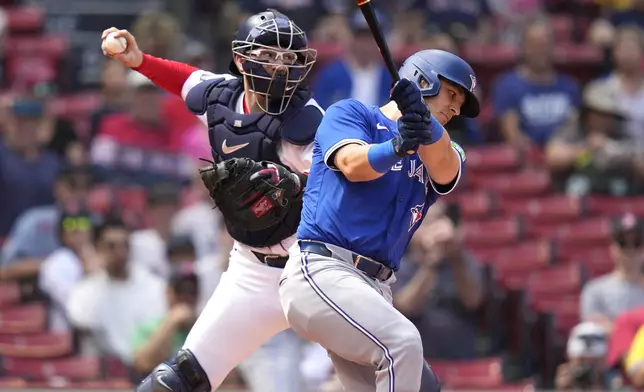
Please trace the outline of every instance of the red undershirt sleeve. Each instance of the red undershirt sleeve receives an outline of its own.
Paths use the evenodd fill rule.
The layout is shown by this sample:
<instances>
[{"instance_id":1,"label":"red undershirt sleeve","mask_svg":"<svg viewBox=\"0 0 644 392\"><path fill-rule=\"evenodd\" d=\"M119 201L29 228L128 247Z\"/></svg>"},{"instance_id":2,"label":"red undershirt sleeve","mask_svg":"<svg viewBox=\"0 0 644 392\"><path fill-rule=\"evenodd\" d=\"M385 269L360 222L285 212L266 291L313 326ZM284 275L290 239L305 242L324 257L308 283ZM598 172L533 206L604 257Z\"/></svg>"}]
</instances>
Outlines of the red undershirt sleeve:
<instances>
[{"instance_id":1,"label":"red undershirt sleeve","mask_svg":"<svg viewBox=\"0 0 644 392\"><path fill-rule=\"evenodd\" d=\"M180 97L182 92L182 87L191 74L199 69L184 63L169 60L152 56L147 54L143 54L143 60L140 66L132 69L144 75L160 88Z\"/></svg>"}]
</instances>

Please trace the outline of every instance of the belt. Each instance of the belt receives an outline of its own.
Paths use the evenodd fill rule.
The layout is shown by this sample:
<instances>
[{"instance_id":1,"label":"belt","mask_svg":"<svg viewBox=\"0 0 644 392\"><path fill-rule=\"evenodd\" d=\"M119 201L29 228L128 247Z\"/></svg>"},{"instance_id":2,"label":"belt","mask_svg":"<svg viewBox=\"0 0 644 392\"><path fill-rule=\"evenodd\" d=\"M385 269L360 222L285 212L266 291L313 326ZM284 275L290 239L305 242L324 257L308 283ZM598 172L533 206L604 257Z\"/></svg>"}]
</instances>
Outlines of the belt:
<instances>
[{"instance_id":1,"label":"belt","mask_svg":"<svg viewBox=\"0 0 644 392\"><path fill-rule=\"evenodd\" d=\"M257 257L259 261L266 265L270 267L279 268L284 268L289 257L287 256L272 255L264 254L258 252L252 251L253 254Z\"/></svg>"},{"instance_id":2,"label":"belt","mask_svg":"<svg viewBox=\"0 0 644 392\"><path fill-rule=\"evenodd\" d=\"M351 253L353 266L372 278L381 281L386 281L392 276L393 270L381 263L352 252ZM334 255L332 251L327 248L323 243L311 241L299 241L300 250L303 252L308 252L346 262L349 262Z\"/></svg>"}]
</instances>

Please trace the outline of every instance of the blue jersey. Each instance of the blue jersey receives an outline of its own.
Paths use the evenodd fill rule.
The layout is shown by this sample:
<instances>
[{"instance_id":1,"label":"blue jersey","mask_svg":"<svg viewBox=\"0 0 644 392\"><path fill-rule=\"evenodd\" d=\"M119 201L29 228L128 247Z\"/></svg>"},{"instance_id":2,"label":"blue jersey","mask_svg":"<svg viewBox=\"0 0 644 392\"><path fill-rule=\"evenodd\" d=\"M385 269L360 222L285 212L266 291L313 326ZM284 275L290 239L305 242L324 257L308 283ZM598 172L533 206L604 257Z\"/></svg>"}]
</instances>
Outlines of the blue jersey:
<instances>
[{"instance_id":1,"label":"blue jersey","mask_svg":"<svg viewBox=\"0 0 644 392\"><path fill-rule=\"evenodd\" d=\"M396 270L412 236L422 221L428 209L441 195L449 193L456 185L464 169L465 156L461 147L455 143L451 144L461 157L461 168L456 178L448 185L433 184L418 154L403 158L384 175L375 180L367 182L349 182L333 163L334 153L343 146L353 143L365 145L385 142L398 134L397 123L389 119L375 106L367 106L356 100L349 99L340 101L330 107L323 118L315 138L312 163L304 197L304 204L297 234L298 239L315 240L333 244L378 261Z\"/></svg>"}]
</instances>

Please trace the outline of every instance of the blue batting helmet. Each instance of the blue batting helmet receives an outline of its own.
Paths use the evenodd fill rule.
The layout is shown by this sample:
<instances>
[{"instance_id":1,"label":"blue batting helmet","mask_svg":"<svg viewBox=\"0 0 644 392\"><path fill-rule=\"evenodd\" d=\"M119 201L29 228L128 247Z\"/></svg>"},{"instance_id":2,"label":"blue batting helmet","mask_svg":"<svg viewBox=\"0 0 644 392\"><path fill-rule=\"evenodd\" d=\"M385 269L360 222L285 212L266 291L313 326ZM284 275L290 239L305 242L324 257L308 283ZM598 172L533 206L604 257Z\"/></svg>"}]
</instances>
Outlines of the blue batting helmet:
<instances>
[{"instance_id":1,"label":"blue batting helmet","mask_svg":"<svg viewBox=\"0 0 644 392\"><path fill-rule=\"evenodd\" d=\"M473 70L467 62L458 56L448 52L440 50L424 50L416 53L407 58L400 69L399 74L401 78L405 78L416 83L420 89L423 97L429 97L437 95L441 86L441 78L445 79L462 87L465 94L465 101L461 108L461 114L467 117L473 118L479 115L480 109L480 105L478 99L473 93L476 86L476 78Z\"/></svg>"}]
</instances>

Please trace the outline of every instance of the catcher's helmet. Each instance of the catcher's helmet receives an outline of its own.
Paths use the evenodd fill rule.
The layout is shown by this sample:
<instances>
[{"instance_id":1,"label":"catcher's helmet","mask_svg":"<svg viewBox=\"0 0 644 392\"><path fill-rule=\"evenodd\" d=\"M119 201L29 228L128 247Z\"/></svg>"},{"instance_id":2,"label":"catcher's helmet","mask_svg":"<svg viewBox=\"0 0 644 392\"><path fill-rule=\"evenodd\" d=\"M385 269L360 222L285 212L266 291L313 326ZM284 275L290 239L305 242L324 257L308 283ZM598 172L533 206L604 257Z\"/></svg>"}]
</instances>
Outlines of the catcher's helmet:
<instances>
[{"instance_id":1,"label":"catcher's helmet","mask_svg":"<svg viewBox=\"0 0 644 392\"><path fill-rule=\"evenodd\" d=\"M460 113L467 117L474 118L480 113L480 105L478 99L473 92L476 85L476 77L472 68L467 62L458 56L448 52L440 50L423 50L412 55L406 59L399 71L400 77L408 79L414 82L419 86L424 97L429 97L437 95L441 86L441 77L462 87L464 91L466 98Z\"/></svg>"},{"instance_id":2,"label":"catcher's helmet","mask_svg":"<svg viewBox=\"0 0 644 392\"><path fill-rule=\"evenodd\" d=\"M308 40L304 31L285 15L273 9L268 10L251 16L243 22L236 33L232 43L232 53L241 57L242 71L240 72L233 59L230 64L229 71L236 75L242 74L248 78L249 88L253 92L267 97L269 102L264 106L259 102L261 109L270 114L280 114L285 110L296 89L308 74L316 60L317 51L308 47ZM267 72L266 67L275 69L272 73Z\"/></svg>"}]
</instances>

